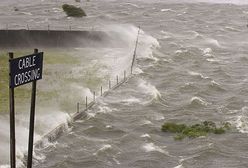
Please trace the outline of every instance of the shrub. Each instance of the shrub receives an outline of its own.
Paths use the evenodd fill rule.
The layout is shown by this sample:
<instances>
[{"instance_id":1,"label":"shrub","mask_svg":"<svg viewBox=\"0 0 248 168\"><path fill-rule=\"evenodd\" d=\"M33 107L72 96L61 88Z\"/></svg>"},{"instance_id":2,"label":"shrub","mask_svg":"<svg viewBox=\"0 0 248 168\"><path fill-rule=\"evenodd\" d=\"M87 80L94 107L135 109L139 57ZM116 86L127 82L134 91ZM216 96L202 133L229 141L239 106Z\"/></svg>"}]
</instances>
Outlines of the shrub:
<instances>
[{"instance_id":1,"label":"shrub","mask_svg":"<svg viewBox=\"0 0 248 168\"><path fill-rule=\"evenodd\" d=\"M64 11L67 15L67 16L76 17L81 17L86 16L86 14L83 9L82 9L78 7L72 6L74 5L63 4L62 7Z\"/></svg>"},{"instance_id":2,"label":"shrub","mask_svg":"<svg viewBox=\"0 0 248 168\"><path fill-rule=\"evenodd\" d=\"M196 124L188 126L184 124L175 124L177 123L168 122L163 124L161 130L164 132L178 133L174 136L175 141L176 140L181 140L185 138L185 137L194 138L202 136L206 136L208 133L221 134L225 133L225 132L231 128L231 124L227 122L223 123L222 122L222 127L217 127L215 123L211 121L205 121L199 124Z\"/></svg>"}]
</instances>

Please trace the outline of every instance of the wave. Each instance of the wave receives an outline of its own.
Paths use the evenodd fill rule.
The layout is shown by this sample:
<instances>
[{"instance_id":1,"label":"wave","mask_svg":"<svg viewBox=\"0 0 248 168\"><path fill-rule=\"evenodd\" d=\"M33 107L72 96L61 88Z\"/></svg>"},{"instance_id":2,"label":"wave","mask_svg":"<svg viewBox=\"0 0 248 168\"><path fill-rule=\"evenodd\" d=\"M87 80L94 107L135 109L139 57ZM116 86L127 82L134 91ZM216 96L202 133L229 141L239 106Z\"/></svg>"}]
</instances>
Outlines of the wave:
<instances>
[{"instance_id":1,"label":"wave","mask_svg":"<svg viewBox=\"0 0 248 168\"><path fill-rule=\"evenodd\" d=\"M161 98L161 94L160 93L154 85L150 84L150 83L145 81L142 79L140 79L139 81L138 88L139 86L139 90L140 90L151 97L151 101L152 100L156 99Z\"/></svg>"},{"instance_id":2,"label":"wave","mask_svg":"<svg viewBox=\"0 0 248 168\"><path fill-rule=\"evenodd\" d=\"M193 106L205 106L209 105L209 103L203 99L199 97L195 96L196 97L192 97L190 101L190 105Z\"/></svg>"},{"instance_id":3,"label":"wave","mask_svg":"<svg viewBox=\"0 0 248 168\"><path fill-rule=\"evenodd\" d=\"M139 137L143 138L150 138L152 137L148 134L144 134Z\"/></svg>"},{"instance_id":4,"label":"wave","mask_svg":"<svg viewBox=\"0 0 248 168\"><path fill-rule=\"evenodd\" d=\"M99 155L101 153L111 149L113 147L111 145L107 144L103 145L96 153L93 153L93 155Z\"/></svg>"},{"instance_id":5,"label":"wave","mask_svg":"<svg viewBox=\"0 0 248 168\"><path fill-rule=\"evenodd\" d=\"M201 78L202 79L209 79L209 77L205 76L202 74L197 72L189 71L188 73L192 76L196 76Z\"/></svg>"},{"instance_id":6,"label":"wave","mask_svg":"<svg viewBox=\"0 0 248 168\"><path fill-rule=\"evenodd\" d=\"M169 8L167 9L162 9L159 11L164 12L176 12L176 11Z\"/></svg>"},{"instance_id":7,"label":"wave","mask_svg":"<svg viewBox=\"0 0 248 168\"><path fill-rule=\"evenodd\" d=\"M235 120L233 122L236 126L237 129L242 133L248 133L248 107L246 106L245 106L241 108L240 113L242 114L237 115Z\"/></svg>"},{"instance_id":8,"label":"wave","mask_svg":"<svg viewBox=\"0 0 248 168\"><path fill-rule=\"evenodd\" d=\"M239 32L241 31L237 29L230 26L226 26L225 29L235 32Z\"/></svg>"},{"instance_id":9,"label":"wave","mask_svg":"<svg viewBox=\"0 0 248 168\"><path fill-rule=\"evenodd\" d=\"M216 81L212 80L209 86L210 88L215 90L218 91L226 91L224 90L226 89L222 88L221 84L217 83Z\"/></svg>"},{"instance_id":10,"label":"wave","mask_svg":"<svg viewBox=\"0 0 248 168\"><path fill-rule=\"evenodd\" d=\"M147 143L143 145L142 148L147 152L151 152L155 151L168 155L168 152L161 148L161 147L157 146L153 143ZM166 146L163 147L164 149L165 147Z\"/></svg>"},{"instance_id":11,"label":"wave","mask_svg":"<svg viewBox=\"0 0 248 168\"><path fill-rule=\"evenodd\" d=\"M221 46L218 40L211 38L206 38L206 42L209 44L214 45L212 46L219 47L220 49Z\"/></svg>"},{"instance_id":12,"label":"wave","mask_svg":"<svg viewBox=\"0 0 248 168\"><path fill-rule=\"evenodd\" d=\"M141 100L137 98L133 97L127 99L121 100L121 103L123 103L127 105L136 104L137 103L141 103Z\"/></svg>"}]
</instances>

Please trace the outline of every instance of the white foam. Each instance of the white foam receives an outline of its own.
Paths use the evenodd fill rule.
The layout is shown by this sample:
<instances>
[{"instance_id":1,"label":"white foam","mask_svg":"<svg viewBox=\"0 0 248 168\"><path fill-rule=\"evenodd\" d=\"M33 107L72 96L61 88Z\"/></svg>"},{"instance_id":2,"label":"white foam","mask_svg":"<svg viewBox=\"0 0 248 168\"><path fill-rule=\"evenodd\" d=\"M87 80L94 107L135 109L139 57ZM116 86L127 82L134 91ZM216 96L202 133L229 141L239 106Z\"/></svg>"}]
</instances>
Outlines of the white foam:
<instances>
[{"instance_id":1,"label":"white foam","mask_svg":"<svg viewBox=\"0 0 248 168\"><path fill-rule=\"evenodd\" d=\"M234 124L236 124L236 128L242 133L248 133L248 107L246 106L244 106L240 111L241 114L240 114L236 116L236 121L235 119Z\"/></svg>"},{"instance_id":2,"label":"white foam","mask_svg":"<svg viewBox=\"0 0 248 168\"><path fill-rule=\"evenodd\" d=\"M137 98L133 97L130 98L126 99L120 101L123 103L127 105L129 105L139 103L142 101Z\"/></svg>"},{"instance_id":3,"label":"white foam","mask_svg":"<svg viewBox=\"0 0 248 168\"><path fill-rule=\"evenodd\" d=\"M220 60L212 58L205 59L209 62L220 62Z\"/></svg>"},{"instance_id":4,"label":"white foam","mask_svg":"<svg viewBox=\"0 0 248 168\"><path fill-rule=\"evenodd\" d=\"M142 79L139 80L139 86L138 84L139 89L145 93L146 94L150 95L152 98L152 99L156 99L162 96L161 95L160 93L155 86L150 84L150 83L147 82Z\"/></svg>"},{"instance_id":5,"label":"white foam","mask_svg":"<svg viewBox=\"0 0 248 168\"><path fill-rule=\"evenodd\" d=\"M220 84L213 80L212 79L211 84L214 86L220 86Z\"/></svg>"},{"instance_id":6,"label":"white foam","mask_svg":"<svg viewBox=\"0 0 248 168\"><path fill-rule=\"evenodd\" d=\"M158 146L154 145L154 143L147 143L142 146L142 147L146 152L150 152L155 151L166 154L167 154L169 153L163 150L163 149Z\"/></svg>"},{"instance_id":7,"label":"white foam","mask_svg":"<svg viewBox=\"0 0 248 168\"><path fill-rule=\"evenodd\" d=\"M178 165L173 168L184 168L182 164Z\"/></svg>"},{"instance_id":8,"label":"white foam","mask_svg":"<svg viewBox=\"0 0 248 168\"><path fill-rule=\"evenodd\" d=\"M107 106L99 106L98 109L100 109L96 112L99 113L110 113L114 110L113 109Z\"/></svg>"},{"instance_id":9,"label":"white foam","mask_svg":"<svg viewBox=\"0 0 248 168\"><path fill-rule=\"evenodd\" d=\"M205 48L203 51L203 53L204 55L212 53L212 49L210 48Z\"/></svg>"},{"instance_id":10,"label":"white foam","mask_svg":"<svg viewBox=\"0 0 248 168\"><path fill-rule=\"evenodd\" d=\"M140 7L136 4L132 3L126 3L124 4L129 5L133 7L139 8Z\"/></svg>"},{"instance_id":11,"label":"white foam","mask_svg":"<svg viewBox=\"0 0 248 168\"><path fill-rule=\"evenodd\" d=\"M200 104L206 106L209 104L209 103L202 99L202 98L195 96L196 97L192 97L190 101L192 105L192 103L195 103Z\"/></svg>"},{"instance_id":12,"label":"white foam","mask_svg":"<svg viewBox=\"0 0 248 168\"><path fill-rule=\"evenodd\" d=\"M103 145L96 153L93 153L93 155L97 155L101 152L103 152L112 148L113 147L109 144L107 144Z\"/></svg>"},{"instance_id":13,"label":"white foam","mask_svg":"<svg viewBox=\"0 0 248 168\"><path fill-rule=\"evenodd\" d=\"M169 8L167 9L162 9L159 11L164 12L176 12L176 11Z\"/></svg>"},{"instance_id":14,"label":"white foam","mask_svg":"<svg viewBox=\"0 0 248 168\"><path fill-rule=\"evenodd\" d=\"M207 37L206 42L213 45L217 47L221 47L221 46L218 41L218 40L210 38L208 38Z\"/></svg>"},{"instance_id":15,"label":"white foam","mask_svg":"<svg viewBox=\"0 0 248 168\"><path fill-rule=\"evenodd\" d=\"M135 67L133 74L137 74L135 75L139 74L144 73L143 70L138 67Z\"/></svg>"},{"instance_id":16,"label":"white foam","mask_svg":"<svg viewBox=\"0 0 248 168\"><path fill-rule=\"evenodd\" d=\"M152 124L152 122L148 120L143 120L142 123L142 125L148 125Z\"/></svg>"},{"instance_id":17,"label":"white foam","mask_svg":"<svg viewBox=\"0 0 248 168\"><path fill-rule=\"evenodd\" d=\"M139 137L146 138L150 138L152 137L148 134L144 134Z\"/></svg>"},{"instance_id":18,"label":"white foam","mask_svg":"<svg viewBox=\"0 0 248 168\"><path fill-rule=\"evenodd\" d=\"M206 77L200 73L191 71L188 72L188 73L193 76L198 76L202 78L203 79L208 79L210 78L206 76Z\"/></svg>"}]
</instances>

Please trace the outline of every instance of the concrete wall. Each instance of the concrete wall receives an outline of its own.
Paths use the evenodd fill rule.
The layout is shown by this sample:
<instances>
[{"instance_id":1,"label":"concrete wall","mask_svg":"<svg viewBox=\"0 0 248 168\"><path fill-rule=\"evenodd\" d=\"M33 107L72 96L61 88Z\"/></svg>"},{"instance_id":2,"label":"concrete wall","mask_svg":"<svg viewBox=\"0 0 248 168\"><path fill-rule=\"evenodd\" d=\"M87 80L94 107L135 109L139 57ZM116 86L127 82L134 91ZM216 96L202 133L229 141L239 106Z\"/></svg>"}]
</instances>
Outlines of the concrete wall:
<instances>
[{"instance_id":1,"label":"concrete wall","mask_svg":"<svg viewBox=\"0 0 248 168\"><path fill-rule=\"evenodd\" d=\"M0 48L25 48L30 47L34 48L43 47L53 47L51 48L57 47L61 48L68 47L95 47L108 44L106 42L111 40L109 36L104 32L98 31L69 31L53 30L47 31L49 30L0 30Z\"/></svg>"}]
</instances>

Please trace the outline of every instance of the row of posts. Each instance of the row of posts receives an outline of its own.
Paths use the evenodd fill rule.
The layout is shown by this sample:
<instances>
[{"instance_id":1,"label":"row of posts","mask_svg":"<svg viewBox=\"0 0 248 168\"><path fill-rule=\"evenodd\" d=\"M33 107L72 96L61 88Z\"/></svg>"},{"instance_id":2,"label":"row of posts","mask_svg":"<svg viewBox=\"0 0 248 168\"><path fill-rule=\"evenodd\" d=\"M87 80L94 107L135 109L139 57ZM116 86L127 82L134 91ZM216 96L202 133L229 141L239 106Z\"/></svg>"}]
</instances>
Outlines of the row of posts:
<instances>
[{"instance_id":1,"label":"row of posts","mask_svg":"<svg viewBox=\"0 0 248 168\"><path fill-rule=\"evenodd\" d=\"M119 86L119 85L127 80L126 73L126 71L124 71L123 74L123 78L122 82L119 81L119 77L117 74L116 79L116 86L115 84L112 88L112 84L110 79L108 82L108 89L109 89L108 91L117 86ZM85 96L85 110L86 110L90 107L88 107L89 105L88 96ZM96 101L96 93L97 92L93 91L93 99L92 97L93 101L91 103ZM103 91L103 86L101 86L100 89L100 96L103 96L104 92ZM81 112L80 111L80 104L78 101L77 106L77 113Z\"/></svg>"},{"instance_id":2,"label":"row of posts","mask_svg":"<svg viewBox=\"0 0 248 168\"><path fill-rule=\"evenodd\" d=\"M7 23L6 26L4 30L10 30L9 27L9 26ZM47 26L47 31L48 31L52 30L49 28L51 28L49 24ZM70 24L68 27L68 30L72 31L72 27ZM28 24L26 26L26 30L31 30ZM93 27L89 27L93 30L96 28ZM64 28L63 30L65 30Z\"/></svg>"}]
</instances>

